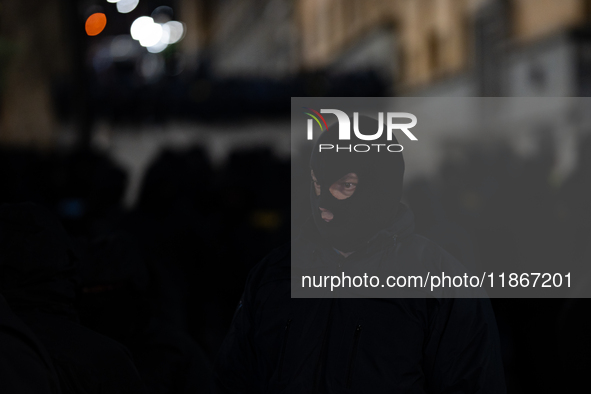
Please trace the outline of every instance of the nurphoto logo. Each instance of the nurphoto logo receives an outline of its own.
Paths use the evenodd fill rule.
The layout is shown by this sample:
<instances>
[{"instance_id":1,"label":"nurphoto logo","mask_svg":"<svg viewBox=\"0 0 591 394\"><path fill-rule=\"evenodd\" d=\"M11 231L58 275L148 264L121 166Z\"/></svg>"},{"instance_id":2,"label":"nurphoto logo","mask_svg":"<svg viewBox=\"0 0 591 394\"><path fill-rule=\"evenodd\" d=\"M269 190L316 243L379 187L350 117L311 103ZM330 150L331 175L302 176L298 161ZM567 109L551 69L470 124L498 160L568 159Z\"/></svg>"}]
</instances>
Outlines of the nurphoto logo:
<instances>
[{"instance_id":1,"label":"nurphoto logo","mask_svg":"<svg viewBox=\"0 0 591 394\"><path fill-rule=\"evenodd\" d=\"M351 139L351 122L349 117L345 112L335 109L321 109L320 112L310 108L304 107L308 112L303 112L312 118L307 120L307 140L313 140L313 132L314 120L319 126L322 132L328 128L327 123L322 114L332 114L337 117L338 125L339 140L346 141ZM388 142L393 140L393 130L400 130L412 141L417 141L417 138L411 133L409 129L417 125L417 117L411 113L401 112L386 112L386 134ZM319 151L328 150L355 152L368 152L374 148L379 152L381 147L385 147L388 152L402 152L403 146L399 144L365 144L347 145L319 144ZM370 130L363 130L364 134L359 129L359 112L353 112L353 132L358 139L365 141L373 141L379 139L382 135L384 131L384 112L378 112L378 130L369 134L365 134ZM394 119L410 119L410 123L395 123Z\"/></svg>"}]
</instances>

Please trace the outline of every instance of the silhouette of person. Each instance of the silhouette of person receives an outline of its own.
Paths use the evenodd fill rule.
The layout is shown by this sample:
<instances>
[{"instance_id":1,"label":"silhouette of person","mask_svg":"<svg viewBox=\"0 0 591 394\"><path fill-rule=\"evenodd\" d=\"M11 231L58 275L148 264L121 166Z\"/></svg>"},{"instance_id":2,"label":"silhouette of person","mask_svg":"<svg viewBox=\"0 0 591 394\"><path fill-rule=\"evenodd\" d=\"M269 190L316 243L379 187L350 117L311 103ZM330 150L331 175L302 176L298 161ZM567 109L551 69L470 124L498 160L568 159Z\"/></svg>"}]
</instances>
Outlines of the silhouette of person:
<instances>
[{"instance_id":1,"label":"silhouette of person","mask_svg":"<svg viewBox=\"0 0 591 394\"><path fill-rule=\"evenodd\" d=\"M363 153L332 149L320 151L319 147L343 144L331 127L318 138L310 162L310 200L312 218L305 223L300 234L291 243L272 252L251 271L231 327L216 360L213 377L215 392L222 393L382 392L427 393L502 393L506 392L497 327L489 300L481 294L465 298L444 297L433 293L411 298L369 298L363 297L293 298L292 268L323 267L332 272L350 268L370 271L387 267L421 268L444 272L462 270L461 264L436 244L414 233L413 213L401 202L404 168L403 153L383 149ZM360 117L359 129L376 131L379 125L375 119ZM385 136L371 143L398 144L395 139L388 141ZM368 143L353 135L348 145Z\"/></svg>"}]
</instances>

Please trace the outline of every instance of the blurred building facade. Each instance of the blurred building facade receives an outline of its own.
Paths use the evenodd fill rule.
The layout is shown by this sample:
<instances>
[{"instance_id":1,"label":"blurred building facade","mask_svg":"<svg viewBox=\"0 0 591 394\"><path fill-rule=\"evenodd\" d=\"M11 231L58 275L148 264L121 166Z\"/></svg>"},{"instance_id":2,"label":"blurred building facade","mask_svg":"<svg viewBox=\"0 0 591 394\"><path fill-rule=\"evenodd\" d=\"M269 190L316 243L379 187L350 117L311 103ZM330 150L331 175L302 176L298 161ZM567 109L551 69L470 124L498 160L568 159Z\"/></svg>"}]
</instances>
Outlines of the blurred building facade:
<instances>
[{"instance_id":1,"label":"blurred building facade","mask_svg":"<svg viewBox=\"0 0 591 394\"><path fill-rule=\"evenodd\" d=\"M402 95L419 92L426 95L580 95L573 78L578 78L580 67L584 67L585 35L582 31L589 19L590 2L585 0L339 0L251 0L219 2L211 39L213 69L223 75L238 75L286 77L305 72L325 72L331 75L363 70L374 70L389 85L389 91Z\"/></svg>"},{"instance_id":2,"label":"blurred building facade","mask_svg":"<svg viewBox=\"0 0 591 394\"><path fill-rule=\"evenodd\" d=\"M0 0L0 143L51 147L65 118L59 108L67 108L69 118L87 141L93 125L107 117L107 122L166 122L180 118L198 122L201 118L227 120L226 107L263 117L279 113L285 116L290 96L586 96L591 92L591 35L587 26L591 16L591 0L173 0L164 2L174 9L175 17L186 25L185 36L180 43L161 53L149 53L138 45L133 57L117 58L108 49L115 40L132 41L128 33L134 19L151 13L162 3L150 0L142 1L136 10L128 14L118 14L106 0L93 0L88 10L73 0L66 2L47 1L40 7L27 1ZM98 5L110 16L107 28L99 37L86 38L82 30L84 14ZM56 105L56 92L66 98ZM153 76L145 77L145 68L154 71ZM101 70L92 69L100 62Z\"/></svg>"},{"instance_id":3,"label":"blurred building facade","mask_svg":"<svg viewBox=\"0 0 591 394\"><path fill-rule=\"evenodd\" d=\"M51 94L52 81L60 75L73 71L70 65L71 53L64 40L67 35L67 27L64 23L64 18L61 1L51 0L42 2L28 1L13 1L1 0L0 5L0 142L25 146L34 146L45 150L50 145L59 127L54 111Z\"/></svg>"}]
</instances>

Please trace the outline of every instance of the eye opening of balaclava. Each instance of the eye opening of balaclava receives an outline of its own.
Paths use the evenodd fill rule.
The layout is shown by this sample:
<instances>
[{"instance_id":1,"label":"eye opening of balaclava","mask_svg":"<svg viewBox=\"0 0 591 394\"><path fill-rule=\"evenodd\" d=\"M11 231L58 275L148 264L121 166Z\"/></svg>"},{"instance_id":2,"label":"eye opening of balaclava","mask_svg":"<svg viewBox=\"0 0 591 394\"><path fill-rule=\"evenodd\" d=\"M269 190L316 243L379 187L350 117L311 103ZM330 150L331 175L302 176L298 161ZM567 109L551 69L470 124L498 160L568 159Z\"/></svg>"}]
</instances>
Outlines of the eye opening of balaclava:
<instances>
[{"instance_id":1,"label":"eye opening of balaclava","mask_svg":"<svg viewBox=\"0 0 591 394\"><path fill-rule=\"evenodd\" d=\"M310 166L320 186L320 195L317 197L313 181L311 182L310 197L314 222L322 237L335 248L343 252L351 252L359 249L381 230L387 228L394 220L402 194L404 163L402 153L393 148L389 151L387 146L398 143L394 136L388 141L385 124L382 134L378 139L371 141L361 140L352 131L350 140L342 141L338 140L338 123L328 128L317 140L311 156ZM337 199L329 190L332 184L351 172L358 176L357 187L352 195L344 199ZM359 116L359 131L365 135L375 134L379 125L377 120L364 116ZM334 216L329 222L322 220L320 208L324 208L332 212ZM319 150L320 144L330 144L335 148ZM353 147L359 144L364 144L357 153ZM336 150L337 145L348 149ZM367 149L365 145L371 147L368 152L360 152Z\"/></svg>"}]
</instances>

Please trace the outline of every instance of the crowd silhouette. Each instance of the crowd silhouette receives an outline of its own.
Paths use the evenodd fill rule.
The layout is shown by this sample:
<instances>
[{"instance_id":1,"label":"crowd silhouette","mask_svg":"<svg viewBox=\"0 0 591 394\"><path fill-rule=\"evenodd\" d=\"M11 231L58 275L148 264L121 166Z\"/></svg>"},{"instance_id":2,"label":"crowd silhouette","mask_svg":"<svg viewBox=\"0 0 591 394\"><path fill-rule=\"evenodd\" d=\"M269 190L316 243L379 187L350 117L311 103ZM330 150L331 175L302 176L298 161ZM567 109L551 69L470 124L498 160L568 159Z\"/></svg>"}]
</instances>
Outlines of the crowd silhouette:
<instances>
[{"instance_id":1,"label":"crowd silhouette","mask_svg":"<svg viewBox=\"0 0 591 394\"><path fill-rule=\"evenodd\" d=\"M41 153L11 148L0 151L0 368L0 380L9 393L141 393L186 393L209 392L211 366L231 321L249 270L271 250L289 241L291 229L303 219L290 217L290 185L300 182L303 192L291 194L294 204L308 204L308 172L290 172L290 161L276 157L268 148L239 149L230 154L222 168L213 167L204 148L197 146L184 150L163 150L146 170L135 206L125 209L123 199L128 180L127 173L103 153L92 151ZM556 179L552 171L556 157L543 143L537 154L524 159L505 145L462 144L446 157L435 176L410 180L406 183L404 201L416 215L416 231L435 241L462 262L491 270L499 259L507 261L526 259L557 263L566 258L589 262L591 233L591 186L591 137L581 140L576 168L564 179ZM573 293L570 299L492 299L500 332L509 393L550 392L578 387L591 365L589 331L591 323L587 310L591 305Z\"/></svg>"}]
</instances>

